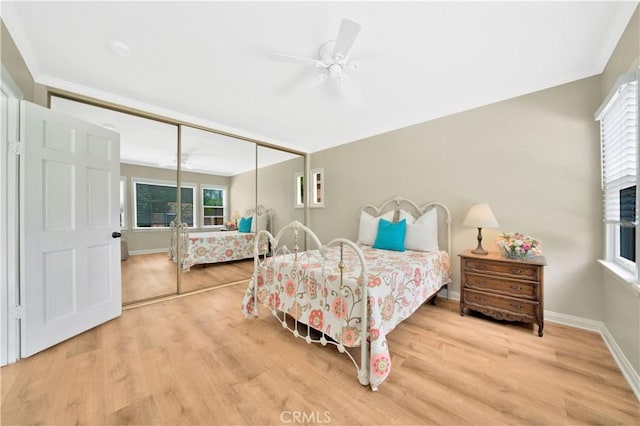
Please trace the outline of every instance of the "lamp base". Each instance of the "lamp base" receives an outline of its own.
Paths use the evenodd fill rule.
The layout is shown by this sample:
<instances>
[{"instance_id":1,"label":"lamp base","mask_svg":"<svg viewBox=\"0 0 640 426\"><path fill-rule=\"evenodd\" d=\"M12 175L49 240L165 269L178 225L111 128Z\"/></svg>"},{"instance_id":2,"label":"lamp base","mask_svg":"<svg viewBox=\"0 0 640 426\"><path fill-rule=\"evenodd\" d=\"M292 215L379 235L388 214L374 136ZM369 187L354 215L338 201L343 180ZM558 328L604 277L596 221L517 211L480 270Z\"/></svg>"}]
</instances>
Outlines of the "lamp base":
<instances>
[{"instance_id":1,"label":"lamp base","mask_svg":"<svg viewBox=\"0 0 640 426\"><path fill-rule=\"evenodd\" d=\"M480 247L481 248L478 248L471 250L471 253L479 255L487 255L489 252L485 250Z\"/></svg>"},{"instance_id":2,"label":"lamp base","mask_svg":"<svg viewBox=\"0 0 640 426\"><path fill-rule=\"evenodd\" d=\"M481 232L482 228L478 228L478 233L477 238L478 244L476 248L472 250L471 249L471 253L479 255L487 255L489 251L484 250L482 246L482 234Z\"/></svg>"}]
</instances>

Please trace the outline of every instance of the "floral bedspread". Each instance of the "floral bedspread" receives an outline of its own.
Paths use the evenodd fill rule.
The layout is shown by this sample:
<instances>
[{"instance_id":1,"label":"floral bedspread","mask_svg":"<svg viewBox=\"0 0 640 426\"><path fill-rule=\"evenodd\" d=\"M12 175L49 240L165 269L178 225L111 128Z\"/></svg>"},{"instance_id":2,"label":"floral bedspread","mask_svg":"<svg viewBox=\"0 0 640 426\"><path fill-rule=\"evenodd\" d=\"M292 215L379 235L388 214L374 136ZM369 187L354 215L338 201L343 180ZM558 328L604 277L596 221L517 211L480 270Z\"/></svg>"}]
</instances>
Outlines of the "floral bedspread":
<instances>
[{"instance_id":1,"label":"floral bedspread","mask_svg":"<svg viewBox=\"0 0 640 426\"><path fill-rule=\"evenodd\" d=\"M255 234L251 233L241 233L237 231L221 231L219 232L193 233L189 235L188 247L184 257L182 267L187 270L197 264L201 264L223 262L248 258L253 257L254 243Z\"/></svg>"},{"instance_id":2,"label":"floral bedspread","mask_svg":"<svg viewBox=\"0 0 640 426\"><path fill-rule=\"evenodd\" d=\"M408 317L443 286L451 282L451 268L448 253L444 251L430 252L409 251L399 252L375 249L360 244L368 269L368 280L365 296L357 285L360 269L356 254L350 250L345 250L344 257L346 266L343 271L343 285L340 289L339 268L339 248L335 247L329 249L326 257L324 279L322 272L322 259L317 251L310 251L308 258L298 255L298 262L294 261L293 255L279 256L267 259L254 273L243 300L242 311L245 317L258 316L258 305L254 299L254 287L258 285L258 300L269 305L324 333L345 346L359 346L361 342L362 303L366 299L368 306L368 334L366 338L370 345L369 376L372 387L376 387L388 377L392 365L386 337L399 323Z\"/></svg>"}]
</instances>

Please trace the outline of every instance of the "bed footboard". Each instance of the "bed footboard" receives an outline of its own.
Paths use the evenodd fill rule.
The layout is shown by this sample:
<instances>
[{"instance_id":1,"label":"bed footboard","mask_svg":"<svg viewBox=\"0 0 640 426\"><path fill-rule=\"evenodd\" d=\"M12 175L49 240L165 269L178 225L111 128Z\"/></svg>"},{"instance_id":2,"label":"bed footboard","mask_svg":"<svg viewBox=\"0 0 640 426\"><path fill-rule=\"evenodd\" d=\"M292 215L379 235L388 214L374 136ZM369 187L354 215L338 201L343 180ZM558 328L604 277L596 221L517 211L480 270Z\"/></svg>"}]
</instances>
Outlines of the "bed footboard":
<instances>
[{"instance_id":1,"label":"bed footboard","mask_svg":"<svg viewBox=\"0 0 640 426\"><path fill-rule=\"evenodd\" d=\"M170 233L171 231L170 244L168 250L168 257L172 260L177 261L178 252L180 254L181 260L178 267L183 268L184 260L188 253L189 229L187 223L182 223L178 226L175 221L170 221Z\"/></svg>"},{"instance_id":2,"label":"bed footboard","mask_svg":"<svg viewBox=\"0 0 640 426\"><path fill-rule=\"evenodd\" d=\"M355 366L359 382L363 385L370 385L368 330L367 266L363 253L357 245L347 239L337 238L323 245L312 231L301 223L294 221L282 229L275 237L267 231L257 232L254 248L254 275L242 306L246 316L256 316L258 312L258 301L263 302L271 311L282 327L309 344L334 345L340 353L346 354ZM359 359L346 349L359 346ZM300 251L300 245L313 249ZM290 249L284 241L293 243Z\"/></svg>"}]
</instances>

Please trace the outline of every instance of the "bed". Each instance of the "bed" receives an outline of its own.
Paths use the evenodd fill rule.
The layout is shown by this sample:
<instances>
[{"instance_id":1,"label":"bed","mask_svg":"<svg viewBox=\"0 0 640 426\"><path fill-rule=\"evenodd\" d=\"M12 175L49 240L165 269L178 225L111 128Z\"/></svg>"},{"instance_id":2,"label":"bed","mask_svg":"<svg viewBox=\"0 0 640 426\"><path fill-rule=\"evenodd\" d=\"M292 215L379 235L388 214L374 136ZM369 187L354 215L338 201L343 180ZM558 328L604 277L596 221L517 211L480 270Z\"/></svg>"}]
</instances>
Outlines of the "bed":
<instances>
[{"instance_id":1,"label":"bed","mask_svg":"<svg viewBox=\"0 0 640 426\"><path fill-rule=\"evenodd\" d=\"M170 226L171 230L171 239L167 255L176 262L179 250L181 259L180 265L183 271L189 271L194 265L224 262L252 258L254 254L254 244L256 233L262 230L270 231L273 220L273 210L260 205L246 212L243 218L253 218L250 232L242 232L238 230L203 232L190 232L185 223L178 226L172 221Z\"/></svg>"},{"instance_id":2,"label":"bed","mask_svg":"<svg viewBox=\"0 0 640 426\"><path fill-rule=\"evenodd\" d=\"M391 370L391 357L386 337L399 323L410 316L424 303L437 297L438 292L451 282L450 249L451 233L451 220L448 208L441 203L431 202L420 206L402 197L394 197L379 206L367 205L362 209L357 243L339 237L324 245L310 229L298 222L292 222L281 230L275 237L265 230L257 233L254 250L254 273L243 299L242 312L247 318L259 316L259 305L267 307L285 329L308 343L330 344L349 357L357 370L357 378L362 385L369 385L373 391L387 378ZM404 220L404 227L408 232L408 223L420 227L428 228L429 242L424 245L406 232L405 239L413 249L400 251L375 248L377 240L371 245L371 223L379 227L381 217L394 225ZM264 244L271 244L272 256L263 256ZM293 241L291 249L281 244L282 240ZM310 250L300 250L307 243Z\"/></svg>"}]
</instances>

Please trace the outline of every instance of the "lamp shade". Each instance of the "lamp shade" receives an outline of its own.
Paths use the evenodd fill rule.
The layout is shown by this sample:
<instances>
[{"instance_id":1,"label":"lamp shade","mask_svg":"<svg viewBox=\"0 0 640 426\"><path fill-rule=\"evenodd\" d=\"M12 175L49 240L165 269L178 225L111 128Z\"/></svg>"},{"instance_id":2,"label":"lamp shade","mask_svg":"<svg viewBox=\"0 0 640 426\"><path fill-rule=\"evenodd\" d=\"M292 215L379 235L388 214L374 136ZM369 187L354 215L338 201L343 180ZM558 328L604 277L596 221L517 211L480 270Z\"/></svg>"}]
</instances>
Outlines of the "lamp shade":
<instances>
[{"instance_id":1,"label":"lamp shade","mask_svg":"<svg viewBox=\"0 0 640 426\"><path fill-rule=\"evenodd\" d=\"M233 211L231 215L231 219L233 220L237 220L241 218L242 216L238 210L233 210Z\"/></svg>"},{"instance_id":2,"label":"lamp shade","mask_svg":"<svg viewBox=\"0 0 640 426\"><path fill-rule=\"evenodd\" d=\"M470 209L462 225L466 227L481 228L498 228L499 225L495 217L488 204L484 203L479 204L474 204Z\"/></svg>"}]
</instances>

